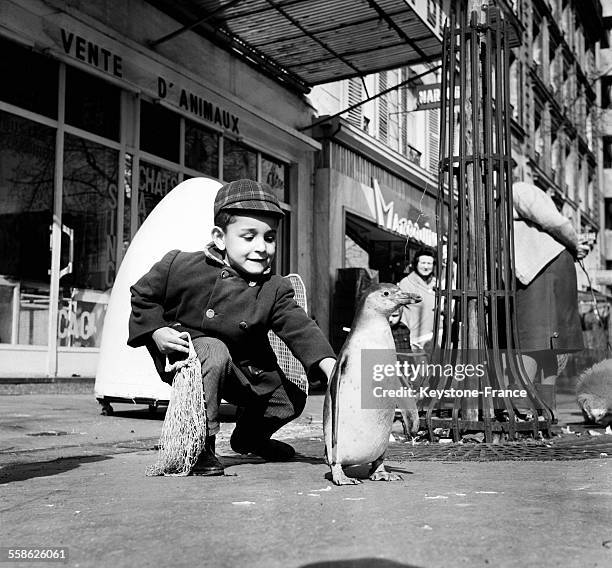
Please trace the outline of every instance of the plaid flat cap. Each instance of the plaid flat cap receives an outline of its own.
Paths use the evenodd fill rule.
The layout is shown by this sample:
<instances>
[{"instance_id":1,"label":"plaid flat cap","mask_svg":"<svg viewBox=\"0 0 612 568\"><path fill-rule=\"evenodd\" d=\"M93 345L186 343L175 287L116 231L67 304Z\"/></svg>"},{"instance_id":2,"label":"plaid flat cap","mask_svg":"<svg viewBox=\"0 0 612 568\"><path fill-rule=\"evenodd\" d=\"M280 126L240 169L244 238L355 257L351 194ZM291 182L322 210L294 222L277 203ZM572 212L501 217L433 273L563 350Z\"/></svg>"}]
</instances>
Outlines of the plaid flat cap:
<instances>
[{"instance_id":1,"label":"plaid flat cap","mask_svg":"<svg viewBox=\"0 0 612 568\"><path fill-rule=\"evenodd\" d=\"M214 204L214 214L215 216L223 209L259 211L264 211L278 215L284 216L284 213L280 207L280 203L267 184L247 179L239 179L231 182L221 187L218 192Z\"/></svg>"}]
</instances>

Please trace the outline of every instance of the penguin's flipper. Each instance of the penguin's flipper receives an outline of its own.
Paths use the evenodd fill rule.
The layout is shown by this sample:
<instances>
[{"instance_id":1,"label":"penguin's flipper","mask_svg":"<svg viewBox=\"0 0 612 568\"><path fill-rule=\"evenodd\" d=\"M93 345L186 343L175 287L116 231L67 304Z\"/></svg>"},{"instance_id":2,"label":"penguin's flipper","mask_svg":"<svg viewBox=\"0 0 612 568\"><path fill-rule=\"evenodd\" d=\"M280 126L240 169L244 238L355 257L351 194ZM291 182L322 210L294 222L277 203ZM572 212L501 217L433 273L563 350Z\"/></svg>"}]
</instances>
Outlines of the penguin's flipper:
<instances>
[{"instance_id":1,"label":"penguin's flipper","mask_svg":"<svg viewBox=\"0 0 612 568\"><path fill-rule=\"evenodd\" d=\"M335 485L353 485L363 483L359 479L348 477L344 472L341 464L334 464L330 466L332 478L332 480Z\"/></svg>"},{"instance_id":2,"label":"penguin's flipper","mask_svg":"<svg viewBox=\"0 0 612 568\"><path fill-rule=\"evenodd\" d=\"M339 404L338 397L341 378L346 368L348 357L344 354L342 354L335 367L333 375L330 382L329 390L331 402L332 435L332 449L335 453L337 447L339 412ZM332 463L336 463L336 455L331 455Z\"/></svg>"},{"instance_id":3,"label":"penguin's flipper","mask_svg":"<svg viewBox=\"0 0 612 568\"><path fill-rule=\"evenodd\" d=\"M369 479L373 481L398 481L403 479L400 475L391 473L386 470L384 464L384 454L376 460L372 463L372 466L369 472Z\"/></svg>"}]
</instances>

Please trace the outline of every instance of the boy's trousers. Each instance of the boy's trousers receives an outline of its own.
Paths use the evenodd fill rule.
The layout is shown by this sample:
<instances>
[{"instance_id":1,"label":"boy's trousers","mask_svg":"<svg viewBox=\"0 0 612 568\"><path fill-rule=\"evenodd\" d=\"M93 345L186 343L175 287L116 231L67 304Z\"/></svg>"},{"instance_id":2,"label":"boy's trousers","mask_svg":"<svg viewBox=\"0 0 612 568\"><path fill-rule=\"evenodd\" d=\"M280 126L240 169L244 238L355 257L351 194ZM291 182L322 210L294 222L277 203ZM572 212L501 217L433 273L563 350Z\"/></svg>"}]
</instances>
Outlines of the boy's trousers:
<instances>
[{"instance_id":1,"label":"boy's trousers","mask_svg":"<svg viewBox=\"0 0 612 568\"><path fill-rule=\"evenodd\" d=\"M207 435L216 435L219 430L219 407L221 398L244 409L237 417L236 431L241 443L249 446L270 438L281 427L300 415L304 408L307 396L301 389L286 379L272 392L265 395L256 394L252 389L245 374L233 363L227 346L219 339L207 337L193 338L194 348L201 364L203 386L206 403Z\"/></svg>"}]
</instances>

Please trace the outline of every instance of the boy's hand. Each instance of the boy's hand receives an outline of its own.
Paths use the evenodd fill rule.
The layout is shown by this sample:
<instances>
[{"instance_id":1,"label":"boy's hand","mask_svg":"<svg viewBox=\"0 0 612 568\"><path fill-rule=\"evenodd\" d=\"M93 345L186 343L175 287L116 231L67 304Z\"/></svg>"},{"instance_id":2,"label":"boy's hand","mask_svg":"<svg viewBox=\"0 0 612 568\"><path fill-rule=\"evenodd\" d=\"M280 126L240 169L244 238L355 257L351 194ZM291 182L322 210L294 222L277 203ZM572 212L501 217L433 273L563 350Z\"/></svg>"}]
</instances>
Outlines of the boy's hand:
<instances>
[{"instance_id":1,"label":"boy's hand","mask_svg":"<svg viewBox=\"0 0 612 568\"><path fill-rule=\"evenodd\" d=\"M180 332L169 327L162 327L153 332L152 338L161 354L166 354L177 351L189 354L188 332Z\"/></svg>"}]
</instances>

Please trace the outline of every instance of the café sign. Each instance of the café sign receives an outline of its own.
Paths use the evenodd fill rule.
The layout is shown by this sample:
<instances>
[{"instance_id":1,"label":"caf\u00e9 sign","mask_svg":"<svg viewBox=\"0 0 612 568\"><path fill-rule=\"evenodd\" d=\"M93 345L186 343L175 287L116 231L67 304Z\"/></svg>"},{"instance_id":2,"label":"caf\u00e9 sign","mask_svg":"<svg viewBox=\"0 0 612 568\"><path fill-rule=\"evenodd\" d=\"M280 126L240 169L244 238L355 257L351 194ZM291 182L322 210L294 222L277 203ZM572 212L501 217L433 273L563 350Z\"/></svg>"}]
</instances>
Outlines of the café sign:
<instances>
[{"instance_id":1,"label":"caf\u00e9 sign","mask_svg":"<svg viewBox=\"0 0 612 568\"><path fill-rule=\"evenodd\" d=\"M427 246L434 247L437 243L437 233L433 231L428 227L420 227L417 221L413 221L397 213L395 207L395 200L386 201L380 187L377 179L373 179L372 184L374 193L377 225L384 229L405 237L416 240Z\"/></svg>"}]
</instances>

